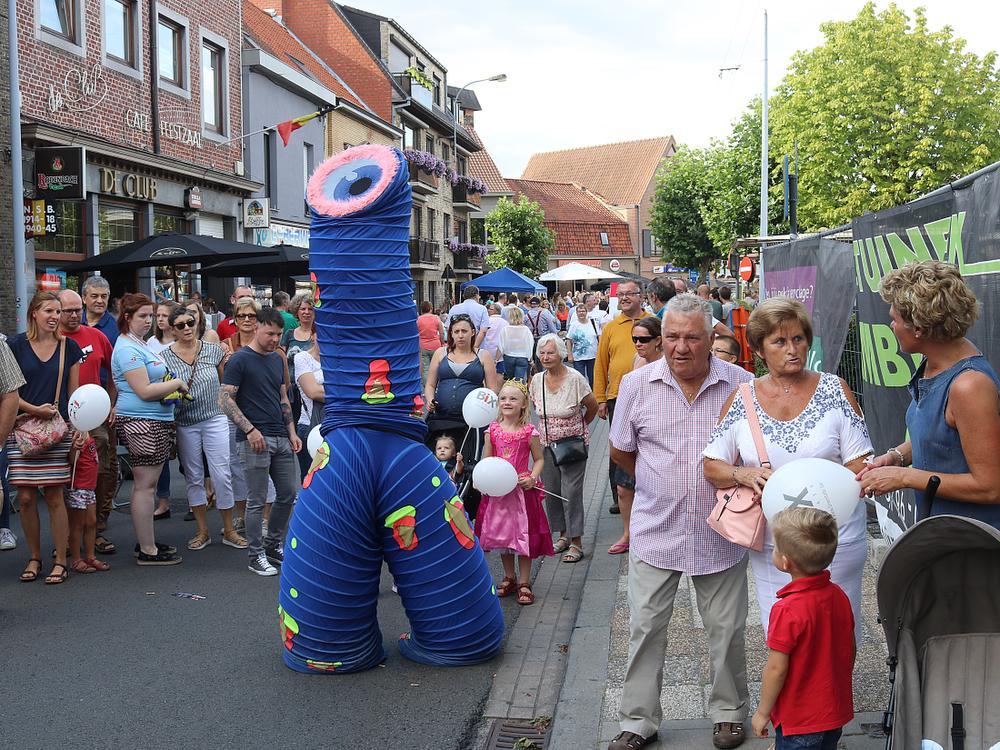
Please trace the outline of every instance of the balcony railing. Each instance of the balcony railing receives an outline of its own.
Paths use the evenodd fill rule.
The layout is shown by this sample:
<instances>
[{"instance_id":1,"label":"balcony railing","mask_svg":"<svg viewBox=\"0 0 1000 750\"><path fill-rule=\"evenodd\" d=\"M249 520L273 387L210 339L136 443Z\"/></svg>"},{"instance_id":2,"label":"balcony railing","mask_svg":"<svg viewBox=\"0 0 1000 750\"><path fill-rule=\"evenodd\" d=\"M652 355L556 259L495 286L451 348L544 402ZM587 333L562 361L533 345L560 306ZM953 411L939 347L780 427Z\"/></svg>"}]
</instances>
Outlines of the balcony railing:
<instances>
[{"instance_id":1,"label":"balcony railing","mask_svg":"<svg viewBox=\"0 0 1000 750\"><path fill-rule=\"evenodd\" d=\"M411 237L409 240L409 252L411 265L420 265L437 266L440 259L440 245L435 241L421 238Z\"/></svg>"},{"instance_id":2,"label":"balcony railing","mask_svg":"<svg viewBox=\"0 0 1000 750\"><path fill-rule=\"evenodd\" d=\"M483 260L476 254L467 250L457 250L453 252L454 262L454 266L457 271L461 270L470 271L481 271L483 266Z\"/></svg>"},{"instance_id":3,"label":"balcony railing","mask_svg":"<svg viewBox=\"0 0 1000 750\"><path fill-rule=\"evenodd\" d=\"M440 179L437 175L426 172L413 163L409 163L409 179L412 189L417 192L427 194L435 192L438 190Z\"/></svg>"},{"instance_id":4,"label":"balcony railing","mask_svg":"<svg viewBox=\"0 0 1000 750\"><path fill-rule=\"evenodd\" d=\"M394 74L394 79L409 97L429 110L433 108L433 92L421 84L416 82L406 73Z\"/></svg>"},{"instance_id":5,"label":"balcony railing","mask_svg":"<svg viewBox=\"0 0 1000 750\"><path fill-rule=\"evenodd\" d=\"M452 200L454 204L458 204L470 207L476 210L480 208L481 199L479 193L469 191L464 183L459 183L452 186Z\"/></svg>"}]
</instances>

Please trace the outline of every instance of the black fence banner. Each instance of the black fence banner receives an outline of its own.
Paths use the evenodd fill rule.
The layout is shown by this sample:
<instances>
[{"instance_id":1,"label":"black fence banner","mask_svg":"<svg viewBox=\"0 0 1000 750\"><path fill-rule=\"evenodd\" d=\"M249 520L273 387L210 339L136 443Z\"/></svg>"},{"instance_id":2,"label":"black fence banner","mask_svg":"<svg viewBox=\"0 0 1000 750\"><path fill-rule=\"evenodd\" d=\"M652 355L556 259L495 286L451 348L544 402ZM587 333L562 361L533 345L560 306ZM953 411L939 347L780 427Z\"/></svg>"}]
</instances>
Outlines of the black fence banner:
<instances>
[{"instance_id":1,"label":"black fence banner","mask_svg":"<svg viewBox=\"0 0 1000 750\"><path fill-rule=\"evenodd\" d=\"M764 248L761 253L763 298L790 297L802 302L810 312L813 324L813 342L807 359L807 369L836 373L843 351L855 297L852 248L850 244L829 239L817 235Z\"/></svg>"},{"instance_id":2,"label":"black fence banner","mask_svg":"<svg viewBox=\"0 0 1000 750\"><path fill-rule=\"evenodd\" d=\"M981 316L967 336L997 368L1000 364L1000 171L998 164L908 204L857 218L853 222L853 240L865 413L876 455L902 442L906 437L905 414L911 400L906 387L919 363L919 357L902 352L891 329L888 305L878 295L879 282L888 272L910 262L933 259L955 264L982 306ZM878 498L879 519L884 534L891 541L914 522L913 493L906 491Z\"/></svg>"}]
</instances>

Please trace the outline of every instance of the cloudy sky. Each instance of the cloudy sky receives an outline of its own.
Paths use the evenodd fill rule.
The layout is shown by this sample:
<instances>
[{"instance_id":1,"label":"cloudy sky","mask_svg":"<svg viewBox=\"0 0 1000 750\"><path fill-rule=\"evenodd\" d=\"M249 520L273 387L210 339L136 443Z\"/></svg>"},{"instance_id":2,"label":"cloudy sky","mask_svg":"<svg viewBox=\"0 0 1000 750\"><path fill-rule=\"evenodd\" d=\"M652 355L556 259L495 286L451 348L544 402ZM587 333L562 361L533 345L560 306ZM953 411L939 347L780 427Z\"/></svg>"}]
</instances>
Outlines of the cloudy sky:
<instances>
[{"instance_id":1,"label":"cloudy sky","mask_svg":"<svg viewBox=\"0 0 1000 750\"><path fill-rule=\"evenodd\" d=\"M484 110L477 115L477 128L504 175L517 178L533 152L672 134L680 142L703 146L710 138L726 136L732 122L763 86L763 13L766 6L769 17L769 82L772 93L794 52L821 43L820 22L853 18L864 3L860 0L834 0L822 3L782 0L762 4L756 0L483 0L459 3L454 0L358 0L346 3L394 18L448 69L449 84L457 86L501 72L509 75L505 83L482 83L474 86ZM979 55L1000 46L997 36L1000 6L986 0L903 0L896 4L909 10L923 4L933 29L949 24ZM738 66L738 70L720 73L720 69Z\"/></svg>"}]
</instances>

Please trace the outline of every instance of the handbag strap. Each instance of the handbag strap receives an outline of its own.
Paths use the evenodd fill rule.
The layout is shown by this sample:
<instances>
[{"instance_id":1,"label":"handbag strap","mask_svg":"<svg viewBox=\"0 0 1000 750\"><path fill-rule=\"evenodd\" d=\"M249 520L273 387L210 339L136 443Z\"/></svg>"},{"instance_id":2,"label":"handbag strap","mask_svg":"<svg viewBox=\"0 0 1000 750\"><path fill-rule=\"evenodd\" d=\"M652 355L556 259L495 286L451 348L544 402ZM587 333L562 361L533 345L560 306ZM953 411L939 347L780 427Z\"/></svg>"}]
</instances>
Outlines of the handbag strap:
<instances>
[{"instance_id":1,"label":"handbag strap","mask_svg":"<svg viewBox=\"0 0 1000 750\"><path fill-rule=\"evenodd\" d=\"M751 397L750 383L744 383L739 386L739 391L744 407L761 466L772 467L766 450L760 425L757 413Z\"/></svg>"},{"instance_id":2,"label":"handbag strap","mask_svg":"<svg viewBox=\"0 0 1000 750\"><path fill-rule=\"evenodd\" d=\"M62 381L63 377L65 361L66 343L66 338L62 337L60 344L59 364L55 396L54 405L58 412L61 392Z\"/></svg>"}]
</instances>

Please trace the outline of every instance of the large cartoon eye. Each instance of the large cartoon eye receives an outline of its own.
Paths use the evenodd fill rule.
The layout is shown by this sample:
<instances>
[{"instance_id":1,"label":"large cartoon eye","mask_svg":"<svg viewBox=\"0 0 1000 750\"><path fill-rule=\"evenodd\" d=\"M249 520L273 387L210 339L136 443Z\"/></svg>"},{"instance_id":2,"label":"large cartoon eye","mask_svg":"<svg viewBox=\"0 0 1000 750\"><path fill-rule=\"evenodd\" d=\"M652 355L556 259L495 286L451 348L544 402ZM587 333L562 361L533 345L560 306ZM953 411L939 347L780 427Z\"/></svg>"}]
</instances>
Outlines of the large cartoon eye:
<instances>
[{"instance_id":1,"label":"large cartoon eye","mask_svg":"<svg viewBox=\"0 0 1000 750\"><path fill-rule=\"evenodd\" d=\"M396 150L384 146L369 145L353 148L335 155L321 164L310 179L307 190L307 198L310 205L317 213L334 217L355 214L370 206L384 194L401 168L401 156Z\"/></svg>"},{"instance_id":2,"label":"large cartoon eye","mask_svg":"<svg viewBox=\"0 0 1000 750\"><path fill-rule=\"evenodd\" d=\"M357 159L341 166L334 170L324 181L323 193L329 200L344 201L363 197L375 187L380 180L382 172L381 167L372 159Z\"/></svg>"}]
</instances>

